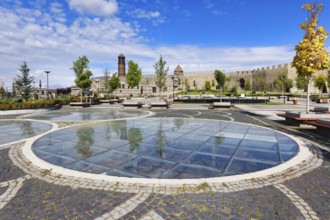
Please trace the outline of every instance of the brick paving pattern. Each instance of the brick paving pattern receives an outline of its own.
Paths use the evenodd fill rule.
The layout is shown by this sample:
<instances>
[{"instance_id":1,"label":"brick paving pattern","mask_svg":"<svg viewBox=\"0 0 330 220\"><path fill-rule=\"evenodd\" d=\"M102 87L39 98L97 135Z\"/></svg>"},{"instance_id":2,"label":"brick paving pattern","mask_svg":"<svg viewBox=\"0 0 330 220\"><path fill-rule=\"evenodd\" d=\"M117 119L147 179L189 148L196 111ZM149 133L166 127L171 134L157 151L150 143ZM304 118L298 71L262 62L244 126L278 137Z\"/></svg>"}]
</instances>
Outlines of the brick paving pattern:
<instances>
[{"instance_id":1,"label":"brick paving pattern","mask_svg":"<svg viewBox=\"0 0 330 220\"><path fill-rule=\"evenodd\" d=\"M185 189L178 187L161 189L156 186L119 185L95 181L76 180L63 177L52 176L51 171L39 171L22 158L17 163L17 158L23 157L20 152L20 143L5 149L0 149L0 219L139 219L330 219L330 158L329 154L330 138L320 136L312 131L306 131L233 109L235 110L154 110L154 117L189 117L222 120L233 120L268 127L302 137L323 146L324 150L316 149L314 159L305 162L294 170L266 179L262 179L258 182L248 181L222 187L218 184L189 186ZM70 124L61 123L61 128Z\"/></svg>"}]
</instances>

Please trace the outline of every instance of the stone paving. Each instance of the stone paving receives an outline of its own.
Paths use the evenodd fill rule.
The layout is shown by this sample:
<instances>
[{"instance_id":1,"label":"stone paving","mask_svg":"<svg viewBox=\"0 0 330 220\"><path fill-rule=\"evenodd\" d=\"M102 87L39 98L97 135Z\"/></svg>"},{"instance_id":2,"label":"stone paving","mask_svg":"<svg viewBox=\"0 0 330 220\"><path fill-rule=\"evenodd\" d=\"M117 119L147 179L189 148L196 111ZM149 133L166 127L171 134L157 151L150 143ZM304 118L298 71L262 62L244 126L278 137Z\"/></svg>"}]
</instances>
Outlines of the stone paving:
<instances>
[{"instance_id":1,"label":"stone paving","mask_svg":"<svg viewBox=\"0 0 330 220\"><path fill-rule=\"evenodd\" d=\"M155 114L150 117L172 117L203 118L217 120L228 120L254 124L271 128L288 133L300 138L313 151L313 156L294 167L277 174L264 177L227 183L208 183L184 185L141 184L131 183L111 182L66 176L55 173L50 170L43 170L31 163L22 152L22 148L25 144L25 140L15 144L0 145L0 219L330 219L330 156L329 152L330 144L330 138L316 134L314 130L297 128L237 109L227 110L190 110L171 109L167 110L152 110ZM57 122L62 127L68 126L82 122L72 123Z\"/></svg>"}]
</instances>

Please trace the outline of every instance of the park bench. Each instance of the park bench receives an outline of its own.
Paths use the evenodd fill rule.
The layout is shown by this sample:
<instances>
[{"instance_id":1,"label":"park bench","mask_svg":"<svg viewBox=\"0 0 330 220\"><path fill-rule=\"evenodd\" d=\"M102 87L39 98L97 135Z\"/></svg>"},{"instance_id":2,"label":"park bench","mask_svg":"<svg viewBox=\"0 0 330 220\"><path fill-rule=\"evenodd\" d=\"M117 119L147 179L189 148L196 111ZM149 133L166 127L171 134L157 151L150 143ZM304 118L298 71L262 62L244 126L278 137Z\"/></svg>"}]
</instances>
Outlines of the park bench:
<instances>
[{"instance_id":1,"label":"park bench","mask_svg":"<svg viewBox=\"0 0 330 220\"><path fill-rule=\"evenodd\" d=\"M314 110L310 110L313 112L318 113L323 113L330 114L330 110L329 107L314 107Z\"/></svg>"},{"instance_id":2,"label":"park bench","mask_svg":"<svg viewBox=\"0 0 330 220\"><path fill-rule=\"evenodd\" d=\"M319 98L321 99L317 99L316 102L319 103L329 103L329 99L325 98Z\"/></svg>"},{"instance_id":3,"label":"park bench","mask_svg":"<svg viewBox=\"0 0 330 220\"><path fill-rule=\"evenodd\" d=\"M231 108L231 102L212 102L214 103L210 104L210 109L219 108Z\"/></svg>"},{"instance_id":4,"label":"park bench","mask_svg":"<svg viewBox=\"0 0 330 220\"><path fill-rule=\"evenodd\" d=\"M305 122L305 123L316 127L318 132L327 136L329 136L330 132L330 120L321 120L319 119L315 121L309 121Z\"/></svg>"},{"instance_id":5,"label":"park bench","mask_svg":"<svg viewBox=\"0 0 330 220\"><path fill-rule=\"evenodd\" d=\"M325 115L315 114L303 114L297 113L287 112L284 114L277 114L278 116L283 117L285 118L286 122L288 122L290 124L300 126L303 124L307 124L304 122L315 121L321 118L324 119L330 119L330 114L329 116Z\"/></svg>"},{"instance_id":6,"label":"park bench","mask_svg":"<svg viewBox=\"0 0 330 220\"><path fill-rule=\"evenodd\" d=\"M76 107L79 106L86 107L90 107L90 103L82 102L84 103L80 102L70 102L70 106Z\"/></svg>"},{"instance_id":7,"label":"park bench","mask_svg":"<svg viewBox=\"0 0 330 220\"><path fill-rule=\"evenodd\" d=\"M150 104L150 108L167 108L165 109L169 108L169 104L166 102L151 102Z\"/></svg>"},{"instance_id":8,"label":"park bench","mask_svg":"<svg viewBox=\"0 0 330 220\"><path fill-rule=\"evenodd\" d=\"M123 102L122 104L124 108L142 108L143 103L141 102Z\"/></svg>"}]
</instances>

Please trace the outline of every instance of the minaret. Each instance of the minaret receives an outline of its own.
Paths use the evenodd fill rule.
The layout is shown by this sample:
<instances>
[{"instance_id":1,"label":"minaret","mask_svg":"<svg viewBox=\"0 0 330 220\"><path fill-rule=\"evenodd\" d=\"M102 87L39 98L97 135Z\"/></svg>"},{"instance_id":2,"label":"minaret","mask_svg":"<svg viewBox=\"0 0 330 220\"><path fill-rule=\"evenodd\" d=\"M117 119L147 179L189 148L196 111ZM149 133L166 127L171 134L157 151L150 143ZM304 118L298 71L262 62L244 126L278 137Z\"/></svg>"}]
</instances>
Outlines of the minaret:
<instances>
[{"instance_id":1,"label":"minaret","mask_svg":"<svg viewBox=\"0 0 330 220\"><path fill-rule=\"evenodd\" d=\"M121 53L118 57L118 76L121 78L125 78L126 75L125 64L126 66L125 61L125 56L122 54Z\"/></svg>"}]
</instances>

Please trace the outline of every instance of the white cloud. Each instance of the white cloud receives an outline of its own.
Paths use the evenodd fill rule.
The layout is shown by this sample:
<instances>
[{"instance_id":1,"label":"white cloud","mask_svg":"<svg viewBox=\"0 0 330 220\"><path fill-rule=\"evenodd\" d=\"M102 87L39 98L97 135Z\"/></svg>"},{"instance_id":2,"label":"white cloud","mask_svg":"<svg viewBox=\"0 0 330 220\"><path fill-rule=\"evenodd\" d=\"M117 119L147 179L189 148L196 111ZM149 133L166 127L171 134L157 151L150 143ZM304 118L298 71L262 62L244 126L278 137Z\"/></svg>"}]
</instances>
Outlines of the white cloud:
<instances>
[{"instance_id":1,"label":"white cloud","mask_svg":"<svg viewBox=\"0 0 330 220\"><path fill-rule=\"evenodd\" d=\"M31 69L31 74L35 76L36 85L41 79L44 86L47 78L43 70L50 70L50 88L74 85L74 73L70 69L74 60L81 56L86 55L90 60L90 66L96 76L102 75L105 68L109 69L112 73L117 71L117 56L122 52L128 60L133 60L139 64L144 74L154 74L153 64L159 59L159 55L163 55L169 66L171 74L178 63L182 66L184 71L188 72L221 69L228 71L245 70L290 62L294 54L291 47L261 47L241 48L237 47L227 48L208 48L191 45L166 46L149 46L143 42L147 42L139 36L136 30L138 25L126 23L115 17L101 19L97 18L77 18L70 26L60 22L48 13L33 9L5 9L0 7L0 13L2 17L0 21L0 58L1 62L0 79L7 87L11 86L12 80L18 73L19 66L25 60Z\"/></svg>"},{"instance_id":2,"label":"white cloud","mask_svg":"<svg viewBox=\"0 0 330 220\"><path fill-rule=\"evenodd\" d=\"M164 17L162 17L160 12L158 11L147 11L140 9L136 9L132 11L129 11L126 13L134 18L143 19L147 19L152 21L152 24L156 26L157 25L165 22L165 21Z\"/></svg>"},{"instance_id":3,"label":"white cloud","mask_svg":"<svg viewBox=\"0 0 330 220\"><path fill-rule=\"evenodd\" d=\"M109 17L116 13L118 9L118 5L116 0L69 0L69 4L70 8L76 10L81 13L85 13L97 16Z\"/></svg>"},{"instance_id":4,"label":"white cloud","mask_svg":"<svg viewBox=\"0 0 330 220\"><path fill-rule=\"evenodd\" d=\"M156 18L160 16L160 12L158 11L150 11L148 12L144 10L140 9L137 9L131 12L132 16L133 15L137 18L144 18L149 19Z\"/></svg>"}]
</instances>

